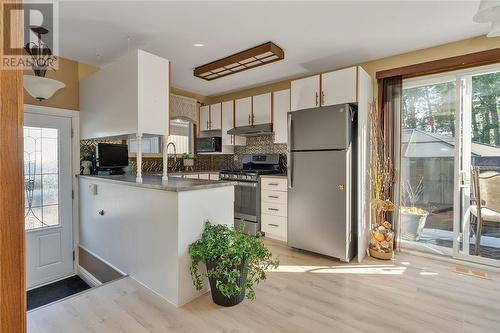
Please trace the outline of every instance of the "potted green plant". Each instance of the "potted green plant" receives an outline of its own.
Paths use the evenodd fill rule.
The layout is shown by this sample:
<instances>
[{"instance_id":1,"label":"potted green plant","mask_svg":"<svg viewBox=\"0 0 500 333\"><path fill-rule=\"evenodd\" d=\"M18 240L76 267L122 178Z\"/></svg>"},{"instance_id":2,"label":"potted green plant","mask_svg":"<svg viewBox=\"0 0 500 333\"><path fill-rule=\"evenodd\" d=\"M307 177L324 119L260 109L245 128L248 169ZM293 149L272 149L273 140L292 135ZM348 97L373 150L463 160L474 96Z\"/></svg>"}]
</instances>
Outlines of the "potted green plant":
<instances>
[{"instance_id":1,"label":"potted green plant","mask_svg":"<svg viewBox=\"0 0 500 333\"><path fill-rule=\"evenodd\" d=\"M186 169L191 168L194 166L194 162L195 156L192 154L185 153L182 155L183 163L183 164Z\"/></svg>"},{"instance_id":2,"label":"potted green plant","mask_svg":"<svg viewBox=\"0 0 500 333\"><path fill-rule=\"evenodd\" d=\"M254 285L266 279L266 270L277 267L279 263L265 245L261 238L245 234L241 228L235 228L206 222L201 238L189 246L189 252L192 260L191 267L191 274L194 286L199 290L204 286L204 277L208 277L211 289L212 298L215 303L224 306L233 306L239 303L246 297L252 301L255 297ZM199 271L199 263L205 263L207 269L205 274Z\"/></svg>"},{"instance_id":3,"label":"potted green plant","mask_svg":"<svg viewBox=\"0 0 500 333\"><path fill-rule=\"evenodd\" d=\"M414 241L418 240L426 222L427 217L429 213L425 210L417 207L416 204L418 200L423 193L423 176L415 187L408 181L404 184L404 198L405 205L400 208L401 224L401 237L406 240Z\"/></svg>"}]
</instances>

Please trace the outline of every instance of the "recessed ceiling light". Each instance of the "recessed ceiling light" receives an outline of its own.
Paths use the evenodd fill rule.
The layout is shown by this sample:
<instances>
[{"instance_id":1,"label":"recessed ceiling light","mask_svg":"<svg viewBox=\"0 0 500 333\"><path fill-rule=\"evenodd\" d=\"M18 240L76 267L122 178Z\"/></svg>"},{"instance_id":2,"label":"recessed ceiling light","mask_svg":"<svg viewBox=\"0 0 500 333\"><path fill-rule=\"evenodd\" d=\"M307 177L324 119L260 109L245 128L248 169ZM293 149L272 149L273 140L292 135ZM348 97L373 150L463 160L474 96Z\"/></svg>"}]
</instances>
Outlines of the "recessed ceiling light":
<instances>
[{"instance_id":1,"label":"recessed ceiling light","mask_svg":"<svg viewBox=\"0 0 500 333\"><path fill-rule=\"evenodd\" d=\"M202 47L206 45L202 43L201 43L196 43L192 45L195 47Z\"/></svg>"}]
</instances>

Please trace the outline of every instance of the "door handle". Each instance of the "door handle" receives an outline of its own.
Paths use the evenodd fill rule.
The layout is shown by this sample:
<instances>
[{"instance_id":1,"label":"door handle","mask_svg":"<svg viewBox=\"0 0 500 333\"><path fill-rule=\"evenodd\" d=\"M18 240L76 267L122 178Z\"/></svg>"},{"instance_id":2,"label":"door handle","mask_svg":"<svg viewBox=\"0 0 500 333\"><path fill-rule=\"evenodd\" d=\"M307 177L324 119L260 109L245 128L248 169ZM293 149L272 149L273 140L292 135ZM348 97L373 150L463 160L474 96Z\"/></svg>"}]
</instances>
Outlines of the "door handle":
<instances>
[{"instance_id":1,"label":"door handle","mask_svg":"<svg viewBox=\"0 0 500 333\"><path fill-rule=\"evenodd\" d=\"M318 98L319 96L317 91L315 94L315 105L318 106Z\"/></svg>"},{"instance_id":2,"label":"door handle","mask_svg":"<svg viewBox=\"0 0 500 333\"><path fill-rule=\"evenodd\" d=\"M268 185L273 186L277 186L280 184L278 183L270 183Z\"/></svg>"},{"instance_id":3,"label":"door handle","mask_svg":"<svg viewBox=\"0 0 500 333\"><path fill-rule=\"evenodd\" d=\"M269 211L279 211L279 209L275 208L268 208Z\"/></svg>"},{"instance_id":4,"label":"door handle","mask_svg":"<svg viewBox=\"0 0 500 333\"><path fill-rule=\"evenodd\" d=\"M287 147L288 151L287 158L287 176L288 188L292 189L293 185L293 168L292 161L293 159L291 147L292 147L292 120L290 111L287 115L287 126L288 142Z\"/></svg>"},{"instance_id":5,"label":"door handle","mask_svg":"<svg viewBox=\"0 0 500 333\"><path fill-rule=\"evenodd\" d=\"M323 106L325 103L325 95L323 90L321 93L321 105Z\"/></svg>"},{"instance_id":6,"label":"door handle","mask_svg":"<svg viewBox=\"0 0 500 333\"><path fill-rule=\"evenodd\" d=\"M470 186L470 180L468 176L469 173L467 171L461 170L459 172L459 188L469 188Z\"/></svg>"},{"instance_id":7,"label":"door handle","mask_svg":"<svg viewBox=\"0 0 500 333\"><path fill-rule=\"evenodd\" d=\"M268 198L278 199L279 197L280 196L269 195Z\"/></svg>"},{"instance_id":8,"label":"door handle","mask_svg":"<svg viewBox=\"0 0 500 333\"><path fill-rule=\"evenodd\" d=\"M276 224L270 224L270 223L267 225L274 227L278 227L278 225Z\"/></svg>"},{"instance_id":9,"label":"door handle","mask_svg":"<svg viewBox=\"0 0 500 333\"><path fill-rule=\"evenodd\" d=\"M251 115L249 112L248 119L248 124L251 124Z\"/></svg>"},{"instance_id":10,"label":"door handle","mask_svg":"<svg viewBox=\"0 0 500 333\"><path fill-rule=\"evenodd\" d=\"M207 120L206 124L206 128L209 129L209 121Z\"/></svg>"}]
</instances>

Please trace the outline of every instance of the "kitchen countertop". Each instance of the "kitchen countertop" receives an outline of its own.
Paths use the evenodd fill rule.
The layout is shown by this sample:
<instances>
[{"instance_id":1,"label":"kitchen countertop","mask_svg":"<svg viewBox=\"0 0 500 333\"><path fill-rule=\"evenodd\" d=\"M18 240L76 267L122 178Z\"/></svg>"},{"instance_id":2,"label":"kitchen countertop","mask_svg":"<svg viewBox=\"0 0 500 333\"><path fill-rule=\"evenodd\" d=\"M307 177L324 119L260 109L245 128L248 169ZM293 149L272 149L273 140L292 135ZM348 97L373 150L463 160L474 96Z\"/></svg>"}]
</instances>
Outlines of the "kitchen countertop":
<instances>
[{"instance_id":1,"label":"kitchen countertop","mask_svg":"<svg viewBox=\"0 0 500 333\"><path fill-rule=\"evenodd\" d=\"M285 174L269 174L267 175L263 175L260 177L271 178L287 178L287 175Z\"/></svg>"},{"instance_id":2,"label":"kitchen countertop","mask_svg":"<svg viewBox=\"0 0 500 333\"><path fill-rule=\"evenodd\" d=\"M203 180L175 177L169 177L168 182L164 183L161 176L143 176L143 183L136 183L136 177L132 175L113 175L109 176L93 175L79 175L80 178L94 179L107 182L127 185L131 186L176 192L208 189L213 188L230 186L234 186L236 182L226 181Z\"/></svg>"},{"instance_id":3,"label":"kitchen countertop","mask_svg":"<svg viewBox=\"0 0 500 333\"><path fill-rule=\"evenodd\" d=\"M208 174L212 173L213 174L217 173L217 174L221 172L219 171L171 171L173 172L168 172L169 175L183 175L200 174Z\"/></svg>"}]
</instances>

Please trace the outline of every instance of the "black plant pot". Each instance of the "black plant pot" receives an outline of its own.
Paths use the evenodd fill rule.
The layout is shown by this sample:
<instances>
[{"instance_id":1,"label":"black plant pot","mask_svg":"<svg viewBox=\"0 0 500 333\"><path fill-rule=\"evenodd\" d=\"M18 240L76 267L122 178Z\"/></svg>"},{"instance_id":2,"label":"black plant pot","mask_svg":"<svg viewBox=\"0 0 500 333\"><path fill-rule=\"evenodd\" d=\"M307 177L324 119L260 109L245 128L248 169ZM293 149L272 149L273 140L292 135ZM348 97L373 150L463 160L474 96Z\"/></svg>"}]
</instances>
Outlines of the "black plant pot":
<instances>
[{"instance_id":1,"label":"black plant pot","mask_svg":"<svg viewBox=\"0 0 500 333\"><path fill-rule=\"evenodd\" d=\"M237 268L239 269L240 275L237 281L238 286L241 287L241 291L239 295L230 297L225 296L217 289L216 284L217 279L209 277L209 281L211 289L211 293L213 301L217 304L223 306L228 307L236 305L243 301L245 297L245 284L247 279L248 265L248 261L244 260ZM206 263L207 271L216 268L218 261ZM228 281L224 278L219 279L222 283L226 283Z\"/></svg>"}]
</instances>

